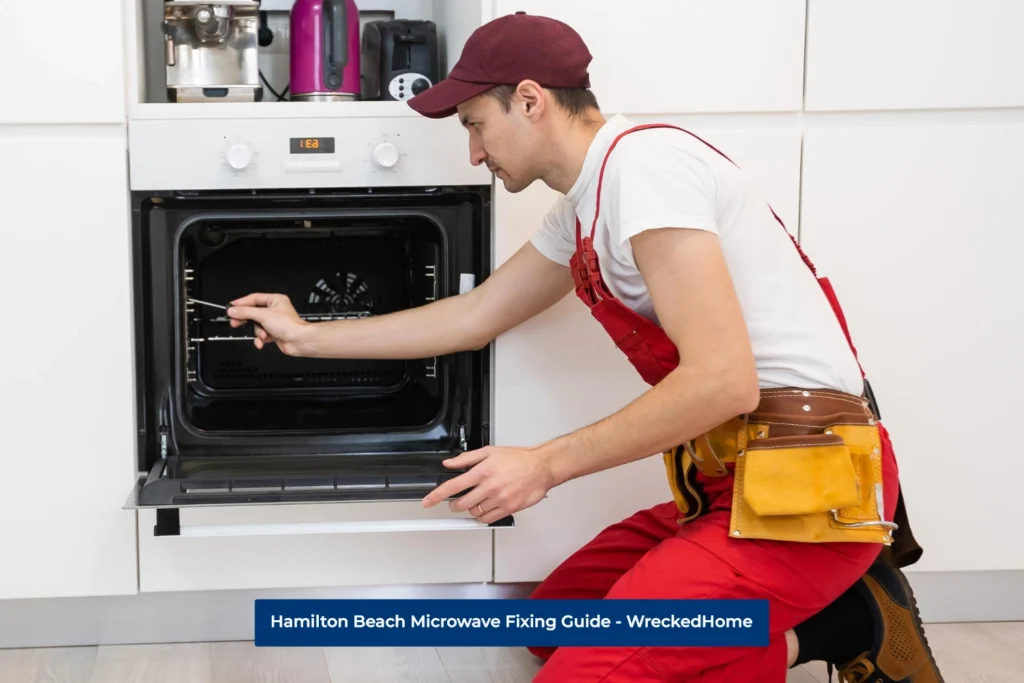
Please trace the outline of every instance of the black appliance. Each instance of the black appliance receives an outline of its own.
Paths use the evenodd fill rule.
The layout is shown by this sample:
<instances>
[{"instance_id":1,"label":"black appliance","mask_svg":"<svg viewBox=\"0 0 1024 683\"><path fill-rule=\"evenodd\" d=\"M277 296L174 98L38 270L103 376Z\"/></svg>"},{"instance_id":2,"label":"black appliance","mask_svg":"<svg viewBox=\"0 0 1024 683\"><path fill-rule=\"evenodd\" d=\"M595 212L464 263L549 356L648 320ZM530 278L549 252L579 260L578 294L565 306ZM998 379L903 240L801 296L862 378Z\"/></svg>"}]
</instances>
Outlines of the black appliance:
<instances>
[{"instance_id":1,"label":"black appliance","mask_svg":"<svg viewBox=\"0 0 1024 683\"><path fill-rule=\"evenodd\" d=\"M440 61L436 25L431 21L394 19L368 22L364 27L361 48L362 100L404 101L430 88L440 80Z\"/></svg>"},{"instance_id":2,"label":"black appliance","mask_svg":"<svg viewBox=\"0 0 1024 683\"><path fill-rule=\"evenodd\" d=\"M331 360L288 357L273 345L257 351L250 327L231 328L223 311L190 300L223 304L252 291L287 293L299 314L313 321L353 319L399 311L451 296L483 280L490 271L490 187L475 188L246 191L133 192L139 471L137 506L157 508L157 534L177 534L177 509L188 506L349 501L416 500L459 473L443 467L442 460L489 443L490 360L488 348L435 358L400 360Z\"/></svg>"}]
</instances>

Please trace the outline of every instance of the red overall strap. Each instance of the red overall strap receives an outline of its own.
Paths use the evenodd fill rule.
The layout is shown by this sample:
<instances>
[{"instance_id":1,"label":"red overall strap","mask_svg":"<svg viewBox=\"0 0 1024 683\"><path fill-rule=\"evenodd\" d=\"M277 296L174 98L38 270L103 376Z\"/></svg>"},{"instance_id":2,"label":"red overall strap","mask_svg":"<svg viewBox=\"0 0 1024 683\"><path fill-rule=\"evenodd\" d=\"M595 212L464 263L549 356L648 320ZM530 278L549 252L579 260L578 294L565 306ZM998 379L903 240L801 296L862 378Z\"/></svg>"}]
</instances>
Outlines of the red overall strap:
<instances>
[{"instance_id":1,"label":"red overall strap","mask_svg":"<svg viewBox=\"0 0 1024 683\"><path fill-rule=\"evenodd\" d=\"M815 266L804 252L795 238L788 230L782 220L769 204L772 215L790 238L794 246L804 262L818 281L838 320L861 372L862 378L866 377L848 328L847 321L830 282L825 277L818 277ZM673 129L688 134L724 158L739 169L738 164L721 151L692 132L675 125L662 123L653 123L635 126L619 134L613 141L604 157L599 176L594 218L589 238L591 243L596 232L596 228L600 213L600 206L605 169L612 152L622 138L631 133L644 130L662 128ZM583 252L583 241L581 237L581 224L577 217L576 224L576 236L577 252Z\"/></svg>"}]
</instances>

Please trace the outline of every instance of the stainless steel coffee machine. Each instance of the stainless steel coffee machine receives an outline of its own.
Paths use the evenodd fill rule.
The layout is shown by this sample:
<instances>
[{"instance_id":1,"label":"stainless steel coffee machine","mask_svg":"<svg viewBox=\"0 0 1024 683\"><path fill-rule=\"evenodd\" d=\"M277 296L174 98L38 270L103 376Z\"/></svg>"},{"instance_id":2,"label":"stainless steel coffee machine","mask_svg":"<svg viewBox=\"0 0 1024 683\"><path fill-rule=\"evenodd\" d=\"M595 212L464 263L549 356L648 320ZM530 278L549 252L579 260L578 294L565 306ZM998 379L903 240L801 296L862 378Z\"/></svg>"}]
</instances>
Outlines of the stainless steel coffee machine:
<instances>
[{"instance_id":1,"label":"stainless steel coffee machine","mask_svg":"<svg viewBox=\"0 0 1024 683\"><path fill-rule=\"evenodd\" d=\"M163 24L168 98L171 102L253 102L262 100L263 89L260 83L258 59L258 37L260 0L221 0L215 3L197 2L193 0L169 0L164 2Z\"/></svg>"}]
</instances>

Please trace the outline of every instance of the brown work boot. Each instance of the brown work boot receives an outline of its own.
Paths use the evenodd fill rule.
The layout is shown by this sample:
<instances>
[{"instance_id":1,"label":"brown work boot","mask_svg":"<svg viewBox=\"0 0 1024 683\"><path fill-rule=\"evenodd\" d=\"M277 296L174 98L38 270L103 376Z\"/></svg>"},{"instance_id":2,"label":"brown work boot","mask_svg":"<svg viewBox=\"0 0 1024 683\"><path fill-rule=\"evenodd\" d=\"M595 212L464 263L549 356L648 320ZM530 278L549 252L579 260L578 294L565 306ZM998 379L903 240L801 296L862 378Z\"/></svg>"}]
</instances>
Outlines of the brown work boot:
<instances>
[{"instance_id":1,"label":"brown work boot","mask_svg":"<svg viewBox=\"0 0 1024 683\"><path fill-rule=\"evenodd\" d=\"M874 619L874 641L870 650L848 662L836 663L840 683L945 683L926 639L914 596L905 575L896 567L880 563L871 567L868 572L856 585L867 602ZM833 664L829 664L830 679Z\"/></svg>"}]
</instances>

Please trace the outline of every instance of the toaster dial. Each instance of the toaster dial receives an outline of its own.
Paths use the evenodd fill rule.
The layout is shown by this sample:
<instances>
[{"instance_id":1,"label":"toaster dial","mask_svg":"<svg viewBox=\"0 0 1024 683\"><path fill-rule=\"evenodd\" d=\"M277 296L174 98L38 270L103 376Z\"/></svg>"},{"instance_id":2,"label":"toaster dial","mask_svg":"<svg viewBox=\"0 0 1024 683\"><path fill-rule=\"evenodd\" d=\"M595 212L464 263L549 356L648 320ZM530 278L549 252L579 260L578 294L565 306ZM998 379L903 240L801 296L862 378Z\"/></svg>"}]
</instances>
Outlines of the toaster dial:
<instances>
[{"instance_id":1,"label":"toaster dial","mask_svg":"<svg viewBox=\"0 0 1024 683\"><path fill-rule=\"evenodd\" d=\"M395 100L406 100L425 91L433 85L426 76L416 73L410 72L398 75L390 80L388 90L391 98Z\"/></svg>"}]
</instances>

